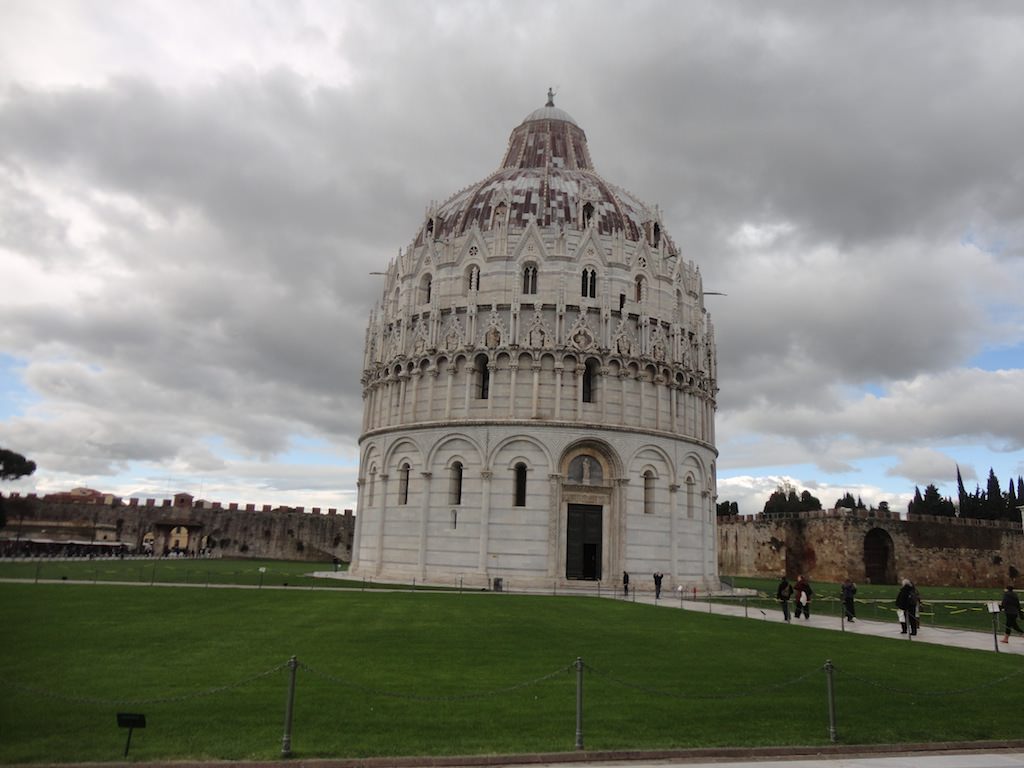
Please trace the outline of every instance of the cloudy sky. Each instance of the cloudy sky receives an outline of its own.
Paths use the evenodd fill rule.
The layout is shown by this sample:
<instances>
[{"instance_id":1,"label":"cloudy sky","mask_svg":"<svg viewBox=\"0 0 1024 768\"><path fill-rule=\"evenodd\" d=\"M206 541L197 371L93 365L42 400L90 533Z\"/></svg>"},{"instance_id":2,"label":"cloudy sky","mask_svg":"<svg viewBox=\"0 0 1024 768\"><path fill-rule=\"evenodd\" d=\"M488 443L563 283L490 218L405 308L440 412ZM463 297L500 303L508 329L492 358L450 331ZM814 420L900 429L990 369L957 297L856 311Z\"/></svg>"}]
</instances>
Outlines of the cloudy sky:
<instances>
[{"instance_id":1,"label":"cloudy sky","mask_svg":"<svg viewBox=\"0 0 1024 768\"><path fill-rule=\"evenodd\" d=\"M667 230L721 297L708 297L719 347L719 494L752 514L783 479L831 504L846 491L903 509L918 484L954 493L957 462L970 488L993 468L1004 483L1024 470L1024 6L1018 3L574 2L337 2L246 0L0 0L0 445L30 456L40 469L6 490L63 490L82 485L124 495L164 497L181 489L211 500L353 508L362 402L359 381L365 319L381 285L372 274L411 241L429 201L440 200L498 167L510 131L555 88L557 101L586 130L595 164L605 178L663 209Z\"/></svg>"}]
</instances>

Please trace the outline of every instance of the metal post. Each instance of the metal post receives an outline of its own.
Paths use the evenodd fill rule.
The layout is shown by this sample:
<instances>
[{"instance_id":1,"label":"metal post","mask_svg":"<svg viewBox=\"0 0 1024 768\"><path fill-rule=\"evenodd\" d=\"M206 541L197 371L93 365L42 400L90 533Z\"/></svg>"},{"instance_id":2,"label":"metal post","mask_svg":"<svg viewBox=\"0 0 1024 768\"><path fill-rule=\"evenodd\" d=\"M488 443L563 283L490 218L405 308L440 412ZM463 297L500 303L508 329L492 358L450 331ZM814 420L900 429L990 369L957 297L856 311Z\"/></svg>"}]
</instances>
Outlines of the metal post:
<instances>
[{"instance_id":1,"label":"metal post","mask_svg":"<svg viewBox=\"0 0 1024 768\"><path fill-rule=\"evenodd\" d=\"M744 612L744 616L745 618L749 618L748 611L748 602L746 597L743 598Z\"/></svg>"},{"instance_id":2,"label":"metal post","mask_svg":"<svg viewBox=\"0 0 1024 768\"><path fill-rule=\"evenodd\" d=\"M828 710L829 724L828 729L830 741L834 744L837 740L835 702L833 678L833 666L831 660L826 660L824 667L826 674L828 705Z\"/></svg>"},{"instance_id":3,"label":"metal post","mask_svg":"<svg viewBox=\"0 0 1024 768\"><path fill-rule=\"evenodd\" d=\"M291 738L294 700L296 680L297 658L293 655L289 660L288 664L289 670L289 683L286 701L284 728L281 751L281 755L286 758L291 756L292 751L291 744Z\"/></svg>"},{"instance_id":4,"label":"metal post","mask_svg":"<svg viewBox=\"0 0 1024 768\"><path fill-rule=\"evenodd\" d=\"M994 612L991 612L993 633L993 639L995 652L999 654L998 629L998 613Z\"/></svg>"},{"instance_id":5,"label":"metal post","mask_svg":"<svg viewBox=\"0 0 1024 768\"><path fill-rule=\"evenodd\" d=\"M576 719L575 748L578 750L584 750L583 729L583 663L581 657L577 657L575 664L577 672L576 699Z\"/></svg>"}]
</instances>

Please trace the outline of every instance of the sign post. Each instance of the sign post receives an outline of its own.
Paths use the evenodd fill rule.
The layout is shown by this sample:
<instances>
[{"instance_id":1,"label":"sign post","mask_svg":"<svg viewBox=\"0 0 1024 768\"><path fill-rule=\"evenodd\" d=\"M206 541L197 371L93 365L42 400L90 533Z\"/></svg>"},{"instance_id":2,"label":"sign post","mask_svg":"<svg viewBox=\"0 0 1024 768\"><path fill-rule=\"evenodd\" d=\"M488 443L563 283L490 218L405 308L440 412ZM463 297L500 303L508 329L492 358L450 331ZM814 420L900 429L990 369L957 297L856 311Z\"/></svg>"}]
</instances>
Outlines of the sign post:
<instances>
[{"instance_id":1,"label":"sign post","mask_svg":"<svg viewBox=\"0 0 1024 768\"><path fill-rule=\"evenodd\" d=\"M118 727L124 728L128 728L128 735L123 757L127 757L131 741L132 733L135 728L146 728L146 719L144 714L132 713L116 713Z\"/></svg>"}]
</instances>

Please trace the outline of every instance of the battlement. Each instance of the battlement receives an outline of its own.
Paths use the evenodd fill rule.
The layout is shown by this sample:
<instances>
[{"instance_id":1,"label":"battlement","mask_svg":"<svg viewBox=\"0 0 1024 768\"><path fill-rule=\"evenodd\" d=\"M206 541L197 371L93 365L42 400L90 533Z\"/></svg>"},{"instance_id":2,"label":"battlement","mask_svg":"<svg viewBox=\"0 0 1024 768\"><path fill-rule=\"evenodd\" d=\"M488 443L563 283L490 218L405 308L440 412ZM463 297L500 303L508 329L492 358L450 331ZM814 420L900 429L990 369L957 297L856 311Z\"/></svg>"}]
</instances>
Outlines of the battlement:
<instances>
[{"instance_id":1,"label":"battlement","mask_svg":"<svg viewBox=\"0 0 1024 768\"><path fill-rule=\"evenodd\" d=\"M837 508L765 516L765 514L718 516L718 524L757 524L830 519L895 521L905 523L922 523L979 528L992 528L1012 530L1023 530L1021 521L996 520L912 514L903 517L899 512L877 510Z\"/></svg>"},{"instance_id":2,"label":"battlement","mask_svg":"<svg viewBox=\"0 0 1024 768\"><path fill-rule=\"evenodd\" d=\"M287 514L338 515L337 508L312 507L308 513L304 507L273 506L268 504L258 505L251 503L230 502L226 504L220 502L195 499L190 494L178 493L171 499L162 499L129 497L125 499L115 495L92 491L88 493L74 492L64 492L42 495L35 493L22 494L15 492L0 495L11 500L22 499L33 502L37 501L44 502L90 506L118 507L123 506L131 507L162 508L206 510L221 510L271 513L276 512ZM353 517L352 509L345 509L342 514L346 517Z\"/></svg>"}]
</instances>

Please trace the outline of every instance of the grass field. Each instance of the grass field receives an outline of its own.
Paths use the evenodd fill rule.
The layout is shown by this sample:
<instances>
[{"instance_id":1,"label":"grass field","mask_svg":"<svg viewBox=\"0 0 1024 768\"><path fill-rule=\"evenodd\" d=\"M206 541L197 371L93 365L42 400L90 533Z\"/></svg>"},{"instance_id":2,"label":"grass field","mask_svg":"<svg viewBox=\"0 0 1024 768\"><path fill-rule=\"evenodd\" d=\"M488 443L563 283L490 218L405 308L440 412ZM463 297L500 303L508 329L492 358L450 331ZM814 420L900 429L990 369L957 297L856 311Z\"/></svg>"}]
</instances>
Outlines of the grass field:
<instances>
[{"instance_id":1,"label":"grass field","mask_svg":"<svg viewBox=\"0 0 1024 768\"><path fill-rule=\"evenodd\" d=\"M1017 732L1019 687L1024 678L1020 657L951 649L592 598L466 593L391 592L0 583L5 619L0 635L0 763L121 759L127 732L116 727L116 712L142 712L148 728L134 732L130 756L134 760L183 759L275 759L280 753L290 656L298 657L292 748L296 758L572 751L575 734L576 657L585 661L584 736L588 750L828 743L824 660L834 662L839 741L847 744L1004 738Z\"/></svg>"}]
</instances>

